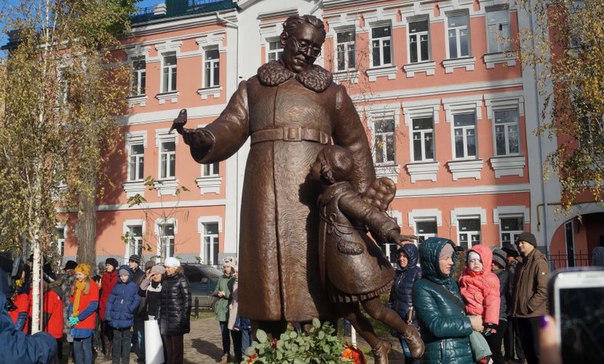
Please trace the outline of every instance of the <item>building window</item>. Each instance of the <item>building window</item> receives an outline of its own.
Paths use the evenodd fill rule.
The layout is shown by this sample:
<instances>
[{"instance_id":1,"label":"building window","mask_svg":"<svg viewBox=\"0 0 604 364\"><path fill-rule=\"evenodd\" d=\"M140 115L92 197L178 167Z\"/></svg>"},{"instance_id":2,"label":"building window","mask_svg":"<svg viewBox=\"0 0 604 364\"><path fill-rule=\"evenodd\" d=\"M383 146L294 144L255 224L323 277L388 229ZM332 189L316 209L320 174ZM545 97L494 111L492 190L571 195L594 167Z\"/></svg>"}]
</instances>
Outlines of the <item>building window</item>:
<instances>
[{"instance_id":1,"label":"building window","mask_svg":"<svg viewBox=\"0 0 604 364\"><path fill-rule=\"evenodd\" d=\"M144 55L143 57L137 57L133 58L132 64L133 72L132 76L131 95L134 96L144 95L146 92L146 63Z\"/></svg>"},{"instance_id":2,"label":"building window","mask_svg":"<svg viewBox=\"0 0 604 364\"><path fill-rule=\"evenodd\" d=\"M128 248L126 252L125 256L128 257L133 254L142 255L142 249L143 239L142 235L143 229L142 225L128 225L127 228L127 233Z\"/></svg>"},{"instance_id":3,"label":"building window","mask_svg":"<svg viewBox=\"0 0 604 364\"><path fill-rule=\"evenodd\" d=\"M475 245L480 244L480 218L464 218L458 220L458 244L463 247L467 250Z\"/></svg>"},{"instance_id":4,"label":"building window","mask_svg":"<svg viewBox=\"0 0 604 364\"><path fill-rule=\"evenodd\" d=\"M355 34L354 30L348 30L336 33L336 59L337 71L343 71L356 68L355 51Z\"/></svg>"},{"instance_id":5,"label":"building window","mask_svg":"<svg viewBox=\"0 0 604 364\"><path fill-rule=\"evenodd\" d=\"M204 68L204 87L207 88L219 86L219 53L218 49L210 49L205 51Z\"/></svg>"},{"instance_id":6,"label":"building window","mask_svg":"<svg viewBox=\"0 0 604 364\"><path fill-rule=\"evenodd\" d=\"M214 265L218 265L219 243L219 231L217 222L210 223L202 223L203 231L203 255L202 257L205 264Z\"/></svg>"},{"instance_id":7,"label":"building window","mask_svg":"<svg viewBox=\"0 0 604 364\"><path fill-rule=\"evenodd\" d=\"M391 26L379 26L371 29L372 39L372 66L375 67L390 65L392 61L391 48Z\"/></svg>"},{"instance_id":8,"label":"building window","mask_svg":"<svg viewBox=\"0 0 604 364\"><path fill-rule=\"evenodd\" d=\"M496 147L496 155L500 156L503 155L520 154L519 137L519 115L518 110L502 110L500 111L494 111Z\"/></svg>"},{"instance_id":9,"label":"building window","mask_svg":"<svg viewBox=\"0 0 604 364\"><path fill-rule=\"evenodd\" d=\"M283 52L283 46L280 41L281 40L276 40L272 41L269 41L268 44L267 57L268 61L273 61L278 60L280 59Z\"/></svg>"},{"instance_id":10,"label":"building window","mask_svg":"<svg viewBox=\"0 0 604 364\"><path fill-rule=\"evenodd\" d=\"M430 60L429 35L429 23L428 19L421 20L409 23L409 63L416 63Z\"/></svg>"},{"instance_id":11,"label":"building window","mask_svg":"<svg viewBox=\"0 0 604 364\"><path fill-rule=\"evenodd\" d=\"M58 255L62 257L64 255L65 237L65 232L66 228L63 226L59 226L61 227L56 227L57 240L56 242Z\"/></svg>"},{"instance_id":12,"label":"building window","mask_svg":"<svg viewBox=\"0 0 604 364\"><path fill-rule=\"evenodd\" d=\"M458 159L476 157L477 153L476 142L476 132L475 113L470 113L468 114L460 114L454 115L454 132L455 158Z\"/></svg>"},{"instance_id":13,"label":"building window","mask_svg":"<svg viewBox=\"0 0 604 364\"><path fill-rule=\"evenodd\" d=\"M510 50L510 34L509 13L508 9L497 8L493 9L487 9L486 17L487 25L487 32L488 52L491 53L505 52Z\"/></svg>"},{"instance_id":14,"label":"building window","mask_svg":"<svg viewBox=\"0 0 604 364\"><path fill-rule=\"evenodd\" d=\"M412 125L413 129L412 133L413 141L413 161L432 161L434 158L434 146L433 141L434 139L433 118L420 118L418 119L412 119Z\"/></svg>"},{"instance_id":15,"label":"building window","mask_svg":"<svg viewBox=\"0 0 604 364\"><path fill-rule=\"evenodd\" d=\"M144 144L135 144L130 146L129 152L128 177L128 181L139 181L144 179Z\"/></svg>"},{"instance_id":16,"label":"building window","mask_svg":"<svg viewBox=\"0 0 604 364\"><path fill-rule=\"evenodd\" d=\"M508 244L514 244L516 240L516 237L524 231L524 224L523 222L524 218L523 214L518 216L512 216L500 217L500 235L501 245Z\"/></svg>"},{"instance_id":17,"label":"building window","mask_svg":"<svg viewBox=\"0 0 604 364\"><path fill-rule=\"evenodd\" d=\"M437 237L437 222L435 218L433 219L427 220L415 221L415 234L418 238L418 243L421 243L427 239L431 237Z\"/></svg>"},{"instance_id":18,"label":"building window","mask_svg":"<svg viewBox=\"0 0 604 364\"><path fill-rule=\"evenodd\" d=\"M205 177L209 177L218 176L219 174L219 164L217 161L216 163L204 164L202 166L202 176Z\"/></svg>"},{"instance_id":19,"label":"building window","mask_svg":"<svg viewBox=\"0 0 604 364\"><path fill-rule=\"evenodd\" d=\"M162 141L160 145L160 178L164 179L175 178L175 141Z\"/></svg>"},{"instance_id":20,"label":"building window","mask_svg":"<svg viewBox=\"0 0 604 364\"><path fill-rule=\"evenodd\" d=\"M160 247L160 252L161 256L165 258L172 257L174 254L174 245L175 241L174 234L174 224L170 223L165 224L159 224L158 227Z\"/></svg>"},{"instance_id":21,"label":"building window","mask_svg":"<svg viewBox=\"0 0 604 364\"><path fill-rule=\"evenodd\" d=\"M163 93L172 92L176 92L177 68L177 62L176 55L173 51L172 53L165 54L163 58L162 75L162 83L163 81L162 90Z\"/></svg>"},{"instance_id":22,"label":"building window","mask_svg":"<svg viewBox=\"0 0 604 364\"><path fill-rule=\"evenodd\" d=\"M395 144L394 131L395 123L393 119L384 119L375 121L374 132L375 164L395 164Z\"/></svg>"},{"instance_id":23,"label":"building window","mask_svg":"<svg viewBox=\"0 0 604 364\"><path fill-rule=\"evenodd\" d=\"M470 41L469 18L467 14L462 15L448 16L448 40L449 58L451 59L469 56L470 52Z\"/></svg>"}]
</instances>

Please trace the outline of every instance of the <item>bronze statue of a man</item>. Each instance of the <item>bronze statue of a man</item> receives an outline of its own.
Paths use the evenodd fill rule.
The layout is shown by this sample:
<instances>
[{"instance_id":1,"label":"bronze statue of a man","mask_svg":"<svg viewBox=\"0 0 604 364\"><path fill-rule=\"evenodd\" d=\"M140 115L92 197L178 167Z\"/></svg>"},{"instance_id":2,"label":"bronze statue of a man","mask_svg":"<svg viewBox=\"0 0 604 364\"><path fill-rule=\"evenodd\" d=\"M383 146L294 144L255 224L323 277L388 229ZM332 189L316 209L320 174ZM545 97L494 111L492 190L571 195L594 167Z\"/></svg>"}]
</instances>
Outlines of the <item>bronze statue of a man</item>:
<instances>
[{"instance_id":1,"label":"bronze statue of a man","mask_svg":"<svg viewBox=\"0 0 604 364\"><path fill-rule=\"evenodd\" d=\"M313 64L320 53L326 34L322 20L312 16L290 16L284 23L284 29L280 37L284 50L280 60L267 63L260 67L256 76L242 82L219 117L205 128L185 129L186 115L175 120L175 127L190 147L193 158L200 163L212 163L231 157L251 136L251 147L246 166L241 209L239 296L241 315L256 321L302 322L317 317L324 319L334 317L328 297L321 284L318 247L319 214L316 204L320 191L318 185L309 179L310 167L325 144L332 142L351 151L355 163L351 184L361 193L375 180L375 173L367 138L359 117L345 88L333 83L331 73L323 68Z\"/></svg>"}]
</instances>

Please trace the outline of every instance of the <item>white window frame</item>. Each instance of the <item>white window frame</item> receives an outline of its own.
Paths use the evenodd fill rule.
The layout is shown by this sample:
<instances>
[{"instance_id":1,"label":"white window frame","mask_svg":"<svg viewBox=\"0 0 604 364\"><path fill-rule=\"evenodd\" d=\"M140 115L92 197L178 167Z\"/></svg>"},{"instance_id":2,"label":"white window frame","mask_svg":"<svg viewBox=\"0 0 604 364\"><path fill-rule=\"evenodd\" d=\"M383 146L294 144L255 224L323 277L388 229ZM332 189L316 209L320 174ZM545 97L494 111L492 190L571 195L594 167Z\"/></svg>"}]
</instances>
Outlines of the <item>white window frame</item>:
<instances>
[{"instance_id":1,"label":"white window frame","mask_svg":"<svg viewBox=\"0 0 604 364\"><path fill-rule=\"evenodd\" d=\"M143 54L142 56L136 56L131 58L132 70L131 96L135 97L140 96L146 95L146 58ZM145 68L136 68L137 63L142 62Z\"/></svg>"},{"instance_id":2,"label":"white window frame","mask_svg":"<svg viewBox=\"0 0 604 364\"><path fill-rule=\"evenodd\" d=\"M369 42L370 52L370 68L374 68L390 66L393 64L393 54L392 29L392 25L388 23L389 24L375 24L371 26L370 30L371 38ZM373 30L377 28L384 28L387 27L390 29L390 35L376 38L373 37ZM373 42L376 41L379 43L379 64L376 65L373 53ZM389 43L389 52L390 62L386 63L384 59L385 58L385 54L384 50L385 46L384 44L387 40Z\"/></svg>"},{"instance_id":3,"label":"white window frame","mask_svg":"<svg viewBox=\"0 0 604 364\"><path fill-rule=\"evenodd\" d=\"M128 177L127 182L138 182L144 180L144 163L145 145L143 141L134 142L128 143ZM141 154L133 154L133 148L141 146L143 150Z\"/></svg>"},{"instance_id":4,"label":"white window frame","mask_svg":"<svg viewBox=\"0 0 604 364\"><path fill-rule=\"evenodd\" d=\"M499 109L493 111L493 126L494 148L494 155L499 157L500 156L516 156L521 155L522 151L521 144L520 117L519 109L515 108L511 108L509 109ZM515 110L516 114L516 121L508 121L497 123L497 114L503 112L510 112ZM500 154L498 150L497 129L498 126L502 126L504 131L504 147L505 151ZM516 135L517 141L516 141L518 148L517 152L512 152L510 149L510 143L511 139L510 134L510 129L515 126L517 130Z\"/></svg>"},{"instance_id":5,"label":"white window frame","mask_svg":"<svg viewBox=\"0 0 604 364\"><path fill-rule=\"evenodd\" d=\"M462 58L471 57L472 53L471 44L471 36L470 17L468 11L464 11L462 12L455 12L446 14L447 22L447 26L445 34L445 43L447 54L448 59L457 59ZM450 18L459 16L465 16L467 20L467 25L453 26L455 27L449 26ZM468 50L468 55L461 55L462 48L461 43L461 32L465 30L467 32L468 42L467 46ZM456 44L455 49L457 54L454 58L451 54L451 49L449 43L449 33L452 29L455 33Z\"/></svg>"},{"instance_id":6,"label":"white window frame","mask_svg":"<svg viewBox=\"0 0 604 364\"><path fill-rule=\"evenodd\" d=\"M144 230L143 224L130 224L126 225L128 242L126 245L126 247L124 256L126 260L132 254L142 255L143 251L143 242ZM137 228L135 227L140 227L141 231L141 235L137 236L132 233L133 228Z\"/></svg>"},{"instance_id":7,"label":"white window frame","mask_svg":"<svg viewBox=\"0 0 604 364\"><path fill-rule=\"evenodd\" d=\"M266 40L266 53L267 61L269 62L274 60L277 61L280 59L284 49L282 44L281 43L279 38L272 38ZM271 48L272 44L276 46L276 48Z\"/></svg>"},{"instance_id":8,"label":"white window frame","mask_svg":"<svg viewBox=\"0 0 604 364\"><path fill-rule=\"evenodd\" d=\"M413 64L431 61L431 57L430 26L430 22L428 17L419 17L421 18L410 19L408 22L408 63ZM412 32L411 25L412 23L426 22L428 30L424 31L417 32ZM426 36L428 46L427 47L427 53L425 60L421 51L421 36ZM415 36L416 38L415 46L416 48L418 58L416 61L412 61L411 57L412 49L412 37Z\"/></svg>"},{"instance_id":9,"label":"white window frame","mask_svg":"<svg viewBox=\"0 0 604 364\"><path fill-rule=\"evenodd\" d=\"M204 264L207 264L216 266L220 264L220 261L218 257L220 252L219 225L219 221L214 221L212 222L206 222L202 223L202 257ZM216 233L209 233L207 228L211 225L216 225ZM214 255L217 258L214 261ZM207 253L209 249L209 254Z\"/></svg>"},{"instance_id":10,"label":"white window frame","mask_svg":"<svg viewBox=\"0 0 604 364\"><path fill-rule=\"evenodd\" d=\"M510 238L509 243L514 244L516 237L524 231L524 214L521 213L517 214L499 214L498 218L499 218L498 222L499 228L499 247L503 246L504 241L503 236L505 234L510 234ZM502 221L504 219L508 219L510 218L516 218L520 219L520 227L515 230L503 230L504 228Z\"/></svg>"},{"instance_id":11,"label":"white window frame","mask_svg":"<svg viewBox=\"0 0 604 364\"><path fill-rule=\"evenodd\" d=\"M385 166L396 165L396 134L397 124L395 116L393 113L386 113L384 114L372 116L371 124L373 133L373 155L376 166ZM393 131L381 132L377 133L377 127L378 123L382 123L384 122L392 122ZM392 160L388 159L388 136L392 136L392 143L393 153ZM378 147L382 152L384 157L384 161L377 161L377 153ZM382 148L378 144L380 143L378 139L383 139Z\"/></svg>"},{"instance_id":12,"label":"white window frame","mask_svg":"<svg viewBox=\"0 0 604 364\"><path fill-rule=\"evenodd\" d=\"M334 38L335 42L335 49L334 47L335 55L335 66L336 72L343 72L352 70L356 70L356 61L357 63L356 54L356 30L353 28L342 28L337 30L336 30ZM352 41L340 42L338 40L338 36L344 33L352 33ZM344 60L340 59L340 53L339 49L341 45L344 49L343 54ZM344 67L339 69L340 61L344 61ZM353 53L353 58L352 63L350 59L350 54L351 50Z\"/></svg>"},{"instance_id":13,"label":"white window frame","mask_svg":"<svg viewBox=\"0 0 604 364\"><path fill-rule=\"evenodd\" d=\"M410 147L411 151L411 162L414 163L427 162L431 162L435 161L435 142L434 144L435 137L434 118L430 116L431 117L415 117L411 119L410 127L411 129L411 143ZM414 129L414 121L424 119L431 119L432 123L432 127L428 129ZM432 141L432 158L426 158L426 137L428 133L431 133ZM418 134L421 140L421 154L418 160L415 154L415 139Z\"/></svg>"},{"instance_id":14,"label":"white window frame","mask_svg":"<svg viewBox=\"0 0 604 364\"><path fill-rule=\"evenodd\" d=\"M174 135L163 135L158 138L158 180L172 180L176 178L176 150L177 140ZM164 151L163 149L165 143L174 143L174 151ZM174 169L170 171L170 158L172 155L174 158ZM166 171L165 175L162 175L162 164L164 164L164 160L161 159L165 156L165 171Z\"/></svg>"},{"instance_id":15,"label":"white window frame","mask_svg":"<svg viewBox=\"0 0 604 364\"><path fill-rule=\"evenodd\" d=\"M57 235L56 244L57 252L60 257L63 257L65 252L65 245L67 234L67 225L63 224L57 224L59 225L55 225ZM62 231L62 237L60 236L59 231Z\"/></svg>"},{"instance_id":16,"label":"white window frame","mask_svg":"<svg viewBox=\"0 0 604 364\"><path fill-rule=\"evenodd\" d=\"M453 115L452 126L452 144L453 150L452 152L453 160L462 160L477 159L479 154L478 138L477 131L477 114L473 111L469 111L467 112L459 112ZM471 113L474 117L474 121L473 125L459 126L455 126L455 117L463 115L470 115ZM457 135L455 134L456 130L462 130L463 150L463 156L458 156L456 149L456 141ZM475 155L469 155L468 148L468 132L472 129L474 133Z\"/></svg>"},{"instance_id":17,"label":"white window frame","mask_svg":"<svg viewBox=\"0 0 604 364\"><path fill-rule=\"evenodd\" d=\"M488 53L499 53L506 52L511 50L511 45L510 40L511 34L510 17L508 5L501 6L487 7L485 17L486 26L487 50ZM505 19L489 23L489 13L505 13L507 19ZM495 39L491 39L489 35L491 33L495 33ZM503 28L507 29L507 36L501 35L504 34ZM490 30L493 26L497 29L494 31Z\"/></svg>"},{"instance_id":18,"label":"white window frame","mask_svg":"<svg viewBox=\"0 0 604 364\"><path fill-rule=\"evenodd\" d=\"M457 241L458 245L463 246L465 250L469 250L473 245L472 243L477 240L473 240L474 236L478 236L478 243L480 243L482 236L481 229L477 230L469 230L461 231L461 221L466 220L479 220L479 228L482 224L482 221L480 215L471 215L469 216L459 216L456 221L457 233ZM462 245L462 235L468 235L467 246Z\"/></svg>"},{"instance_id":19,"label":"white window frame","mask_svg":"<svg viewBox=\"0 0 604 364\"><path fill-rule=\"evenodd\" d=\"M220 86L220 52L218 47L210 47L204 49L203 71L203 82L204 88L211 88ZM217 58L213 59L209 59L208 54L210 52L216 52ZM214 68L218 68L218 75L216 79ZM207 71L209 67L209 72Z\"/></svg>"},{"instance_id":20,"label":"white window frame","mask_svg":"<svg viewBox=\"0 0 604 364\"><path fill-rule=\"evenodd\" d=\"M155 225L155 234L157 238L157 251L160 256L164 258L164 259L175 255L176 254L175 237L177 233L177 220L173 218L166 219L162 219L156 220ZM164 230L168 225L172 225L173 229L174 235L164 235ZM170 246L172 247L173 254L167 254L166 248ZM166 239L171 240L169 245L165 245L165 244Z\"/></svg>"},{"instance_id":21,"label":"white window frame","mask_svg":"<svg viewBox=\"0 0 604 364\"><path fill-rule=\"evenodd\" d=\"M436 216L432 216L434 217L421 217L415 218L414 223L414 232L415 234L418 238L418 244L419 244L424 241L428 238L432 237L436 237L438 234L438 221ZM418 224L424 223L427 222L433 222L435 227L435 231L432 233L428 233L420 232Z\"/></svg>"},{"instance_id":22,"label":"white window frame","mask_svg":"<svg viewBox=\"0 0 604 364\"><path fill-rule=\"evenodd\" d=\"M201 176L204 177L214 177L219 176L219 162L214 162L216 163L202 164L201 169Z\"/></svg>"},{"instance_id":23,"label":"white window frame","mask_svg":"<svg viewBox=\"0 0 604 364\"><path fill-rule=\"evenodd\" d=\"M176 51L161 53L161 74L160 76L162 93L166 93L177 92L177 86L178 88L177 79L177 73L178 57ZM167 58L173 56L175 60L175 64L171 65L166 65ZM167 70L168 78L167 83L164 79L164 75ZM174 87L172 90L172 85L174 82Z\"/></svg>"}]
</instances>

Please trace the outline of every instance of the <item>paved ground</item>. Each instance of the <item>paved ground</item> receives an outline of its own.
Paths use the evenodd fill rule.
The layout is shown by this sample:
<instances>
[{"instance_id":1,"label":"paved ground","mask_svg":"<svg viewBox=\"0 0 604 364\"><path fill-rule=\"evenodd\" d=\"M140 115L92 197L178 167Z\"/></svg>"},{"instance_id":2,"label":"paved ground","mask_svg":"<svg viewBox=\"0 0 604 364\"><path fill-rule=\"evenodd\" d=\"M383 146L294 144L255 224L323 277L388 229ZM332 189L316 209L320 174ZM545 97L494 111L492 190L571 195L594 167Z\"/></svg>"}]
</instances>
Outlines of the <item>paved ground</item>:
<instances>
[{"instance_id":1,"label":"paved ground","mask_svg":"<svg viewBox=\"0 0 604 364\"><path fill-rule=\"evenodd\" d=\"M220 333L218 323L214 317L207 317L191 321L191 333L185 336L184 340L185 352L184 364L209 363L215 363L220 360L222 354ZM400 364L404 363L400 350L396 351L399 347L397 342L393 341L393 350L390 357L390 364ZM368 348L368 344L360 340L359 344L363 350ZM112 361L106 361L99 357L95 363L100 363L107 364ZM136 356L133 352L129 363L136 363ZM369 363L373 363L373 358L367 357Z\"/></svg>"}]
</instances>

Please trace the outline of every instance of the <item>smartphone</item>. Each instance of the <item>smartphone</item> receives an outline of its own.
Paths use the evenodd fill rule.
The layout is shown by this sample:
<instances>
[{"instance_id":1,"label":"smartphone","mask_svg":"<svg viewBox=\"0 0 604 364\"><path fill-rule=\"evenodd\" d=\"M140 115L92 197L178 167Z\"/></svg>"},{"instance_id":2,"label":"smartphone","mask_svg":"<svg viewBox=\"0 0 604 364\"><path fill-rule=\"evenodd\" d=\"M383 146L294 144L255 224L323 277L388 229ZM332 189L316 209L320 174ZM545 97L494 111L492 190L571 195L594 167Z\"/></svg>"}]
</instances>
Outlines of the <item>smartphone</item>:
<instances>
[{"instance_id":1,"label":"smartphone","mask_svg":"<svg viewBox=\"0 0 604 364\"><path fill-rule=\"evenodd\" d=\"M549 284L550 302L550 307L556 321L558 335L561 345L562 358L564 363L583 364L589 364L604 363L604 269L590 268L574 268L556 271L552 277Z\"/></svg>"}]
</instances>

